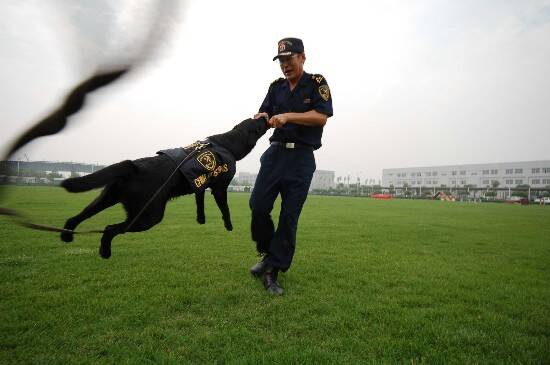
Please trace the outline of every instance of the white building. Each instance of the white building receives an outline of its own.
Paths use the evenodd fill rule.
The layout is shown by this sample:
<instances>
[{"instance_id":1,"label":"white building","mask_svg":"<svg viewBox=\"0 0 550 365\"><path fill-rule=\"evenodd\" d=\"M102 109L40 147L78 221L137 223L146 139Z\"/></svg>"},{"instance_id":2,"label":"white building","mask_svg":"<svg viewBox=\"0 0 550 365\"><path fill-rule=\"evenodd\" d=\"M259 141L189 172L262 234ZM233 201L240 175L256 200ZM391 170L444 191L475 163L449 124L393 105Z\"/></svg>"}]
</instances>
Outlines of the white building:
<instances>
[{"instance_id":1,"label":"white building","mask_svg":"<svg viewBox=\"0 0 550 365\"><path fill-rule=\"evenodd\" d=\"M335 188L335 172L326 170L315 170L310 187L310 190L316 189L320 189L327 190L331 188Z\"/></svg>"},{"instance_id":2,"label":"white building","mask_svg":"<svg viewBox=\"0 0 550 365\"><path fill-rule=\"evenodd\" d=\"M239 172L237 180L238 180L239 184L239 185L254 186L257 177L257 173L241 172Z\"/></svg>"},{"instance_id":3,"label":"white building","mask_svg":"<svg viewBox=\"0 0 550 365\"><path fill-rule=\"evenodd\" d=\"M314 189L329 189L335 187L335 172L326 170L315 170L310 187L310 191ZM239 172L238 177L238 181L240 185L254 186L257 177L257 173Z\"/></svg>"},{"instance_id":4,"label":"white building","mask_svg":"<svg viewBox=\"0 0 550 365\"><path fill-rule=\"evenodd\" d=\"M550 185L550 160L536 161L496 163L438 166L382 169L382 186L387 187L391 186L402 187L406 184L411 187L462 187L468 185L474 187L489 187L498 182L498 187L503 188L508 187L512 188L521 185L528 185L533 188L542 188Z\"/></svg>"}]
</instances>

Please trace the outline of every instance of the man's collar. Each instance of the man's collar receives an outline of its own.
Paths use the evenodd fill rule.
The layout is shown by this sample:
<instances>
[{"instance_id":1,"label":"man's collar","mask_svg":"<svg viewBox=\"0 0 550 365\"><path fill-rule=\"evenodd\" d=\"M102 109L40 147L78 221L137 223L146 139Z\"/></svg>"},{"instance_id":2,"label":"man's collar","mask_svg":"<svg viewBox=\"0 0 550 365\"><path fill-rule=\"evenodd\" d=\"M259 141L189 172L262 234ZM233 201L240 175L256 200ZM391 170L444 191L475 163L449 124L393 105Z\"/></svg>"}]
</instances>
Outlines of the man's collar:
<instances>
[{"instance_id":1,"label":"man's collar","mask_svg":"<svg viewBox=\"0 0 550 365\"><path fill-rule=\"evenodd\" d=\"M301 76L297 84L296 83L296 87L301 86L306 86L308 85L308 81L311 77L311 75L304 71ZM286 79L285 85L288 89L290 87L290 83L288 79Z\"/></svg>"},{"instance_id":2,"label":"man's collar","mask_svg":"<svg viewBox=\"0 0 550 365\"><path fill-rule=\"evenodd\" d=\"M308 84L308 80L310 79L311 75L304 71L298 83L298 85L304 86Z\"/></svg>"}]
</instances>

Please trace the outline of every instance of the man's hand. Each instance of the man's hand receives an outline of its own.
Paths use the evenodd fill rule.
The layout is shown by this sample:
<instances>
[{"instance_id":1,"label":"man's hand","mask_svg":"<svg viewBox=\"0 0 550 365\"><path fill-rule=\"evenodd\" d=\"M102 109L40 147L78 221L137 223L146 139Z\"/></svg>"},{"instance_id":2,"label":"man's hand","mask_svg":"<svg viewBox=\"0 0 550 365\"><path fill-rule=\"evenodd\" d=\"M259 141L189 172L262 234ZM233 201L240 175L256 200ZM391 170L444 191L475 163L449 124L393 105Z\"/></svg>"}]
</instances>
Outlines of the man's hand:
<instances>
[{"instance_id":1,"label":"man's hand","mask_svg":"<svg viewBox=\"0 0 550 365\"><path fill-rule=\"evenodd\" d=\"M283 113L283 114L274 115L268 122L271 127L275 128L279 128L286 124L287 123L289 118L288 117L287 113Z\"/></svg>"},{"instance_id":2,"label":"man's hand","mask_svg":"<svg viewBox=\"0 0 550 365\"><path fill-rule=\"evenodd\" d=\"M258 119L262 117L265 117L266 120L270 119L269 118L268 114L265 112L259 112L261 113L256 113L253 118L254 119Z\"/></svg>"}]
</instances>

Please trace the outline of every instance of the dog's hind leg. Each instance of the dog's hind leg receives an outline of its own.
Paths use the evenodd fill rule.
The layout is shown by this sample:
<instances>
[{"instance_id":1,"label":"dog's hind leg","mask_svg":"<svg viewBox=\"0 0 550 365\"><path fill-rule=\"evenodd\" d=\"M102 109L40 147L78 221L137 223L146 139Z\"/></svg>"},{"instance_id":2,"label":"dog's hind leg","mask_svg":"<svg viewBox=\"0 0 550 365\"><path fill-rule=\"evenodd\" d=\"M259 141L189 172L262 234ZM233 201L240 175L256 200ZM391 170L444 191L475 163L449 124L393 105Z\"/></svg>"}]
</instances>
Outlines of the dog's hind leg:
<instances>
[{"instance_id":1,"label":"dog's hind leg","mask_svg":"<svg viewBox=\"0 0 550 365\"><path fill-rule=\"evenodd\" d=\"M119 199L117 189L112 185L108 185L103 190L100 195L77 215L67 220L64 226L65 229L70 230L74 230L80 223L105 209L110 207L119 202ZM73 242L73 233L69 232L61 232L61 239L65 242Z\"/></svg>"},{"instance_id":2,"label":"dog's hind leg","mask_svg":"<svg viewBox=\"0 0 550 365\"><path fill-rule=\"evenodd\" d=\"M125 233L126 229L128 225L129 221L125 221L125 222L113 225L110 225L105 228L103 235L101 239L101 244L99 249L99 253L102 258L107 259L111 256L111 243L113 238L118 235Z\"/></svg>"},{"instance_id":3,"label":"dog's hind leg","mask_svg":"<svg viewBox=\"0 0 550 365\"><path fill-rule=\"evenodd\" d=\"M120 234L123 234L127 232L138 232L147 230L159 223L163 219L166 202L153 204L144 211L142 216L140 216L136 221L132 221L135 216L134 212L129 210L127 218L125 222L107 226L101 239L101 245L99 251L101 257L107 259L111 256L111 244L114 237ZM132 222L131 226L128 225Z\"/></svg>"}]
</instances>

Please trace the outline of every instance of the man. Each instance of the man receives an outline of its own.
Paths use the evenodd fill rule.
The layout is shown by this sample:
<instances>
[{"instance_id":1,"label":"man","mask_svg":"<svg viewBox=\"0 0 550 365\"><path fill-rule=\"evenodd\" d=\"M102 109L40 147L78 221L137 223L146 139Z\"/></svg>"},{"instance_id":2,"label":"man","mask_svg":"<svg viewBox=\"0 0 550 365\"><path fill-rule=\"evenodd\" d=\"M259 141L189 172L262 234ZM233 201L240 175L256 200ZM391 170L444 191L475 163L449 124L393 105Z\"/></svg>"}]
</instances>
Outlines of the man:
<instances>
[{"instance_id":1,"label":"man","mask_svg":"<svg viewBox=\"0 0 550 365\"><path fill-rule=\"evenodd\" d=\"M312 177L316 167L313 151L321 147L321 139L324 125L333 114L330 89L323 75L306 73L303 68L306 58L302 40L295 38L285 38L278 42L278 53L272 60L279 60L281 70L284 76L271 83L266 96L258 112L253 118L267 117L271 127L276 128L270 139L271 144L261 157L261 165L250 200L252 215L251 226L252 238L256 243L258 252L263 255L262 260L253 266L250 271L255 277L262 278L266 289L269 293L280 295L284 292L277 280L279 271L286 272L291 265L295 250L298 219L307 196ZM270 216L277 195L281 194L282 201L277 231Z\"/></svg>"}]
</instances>

